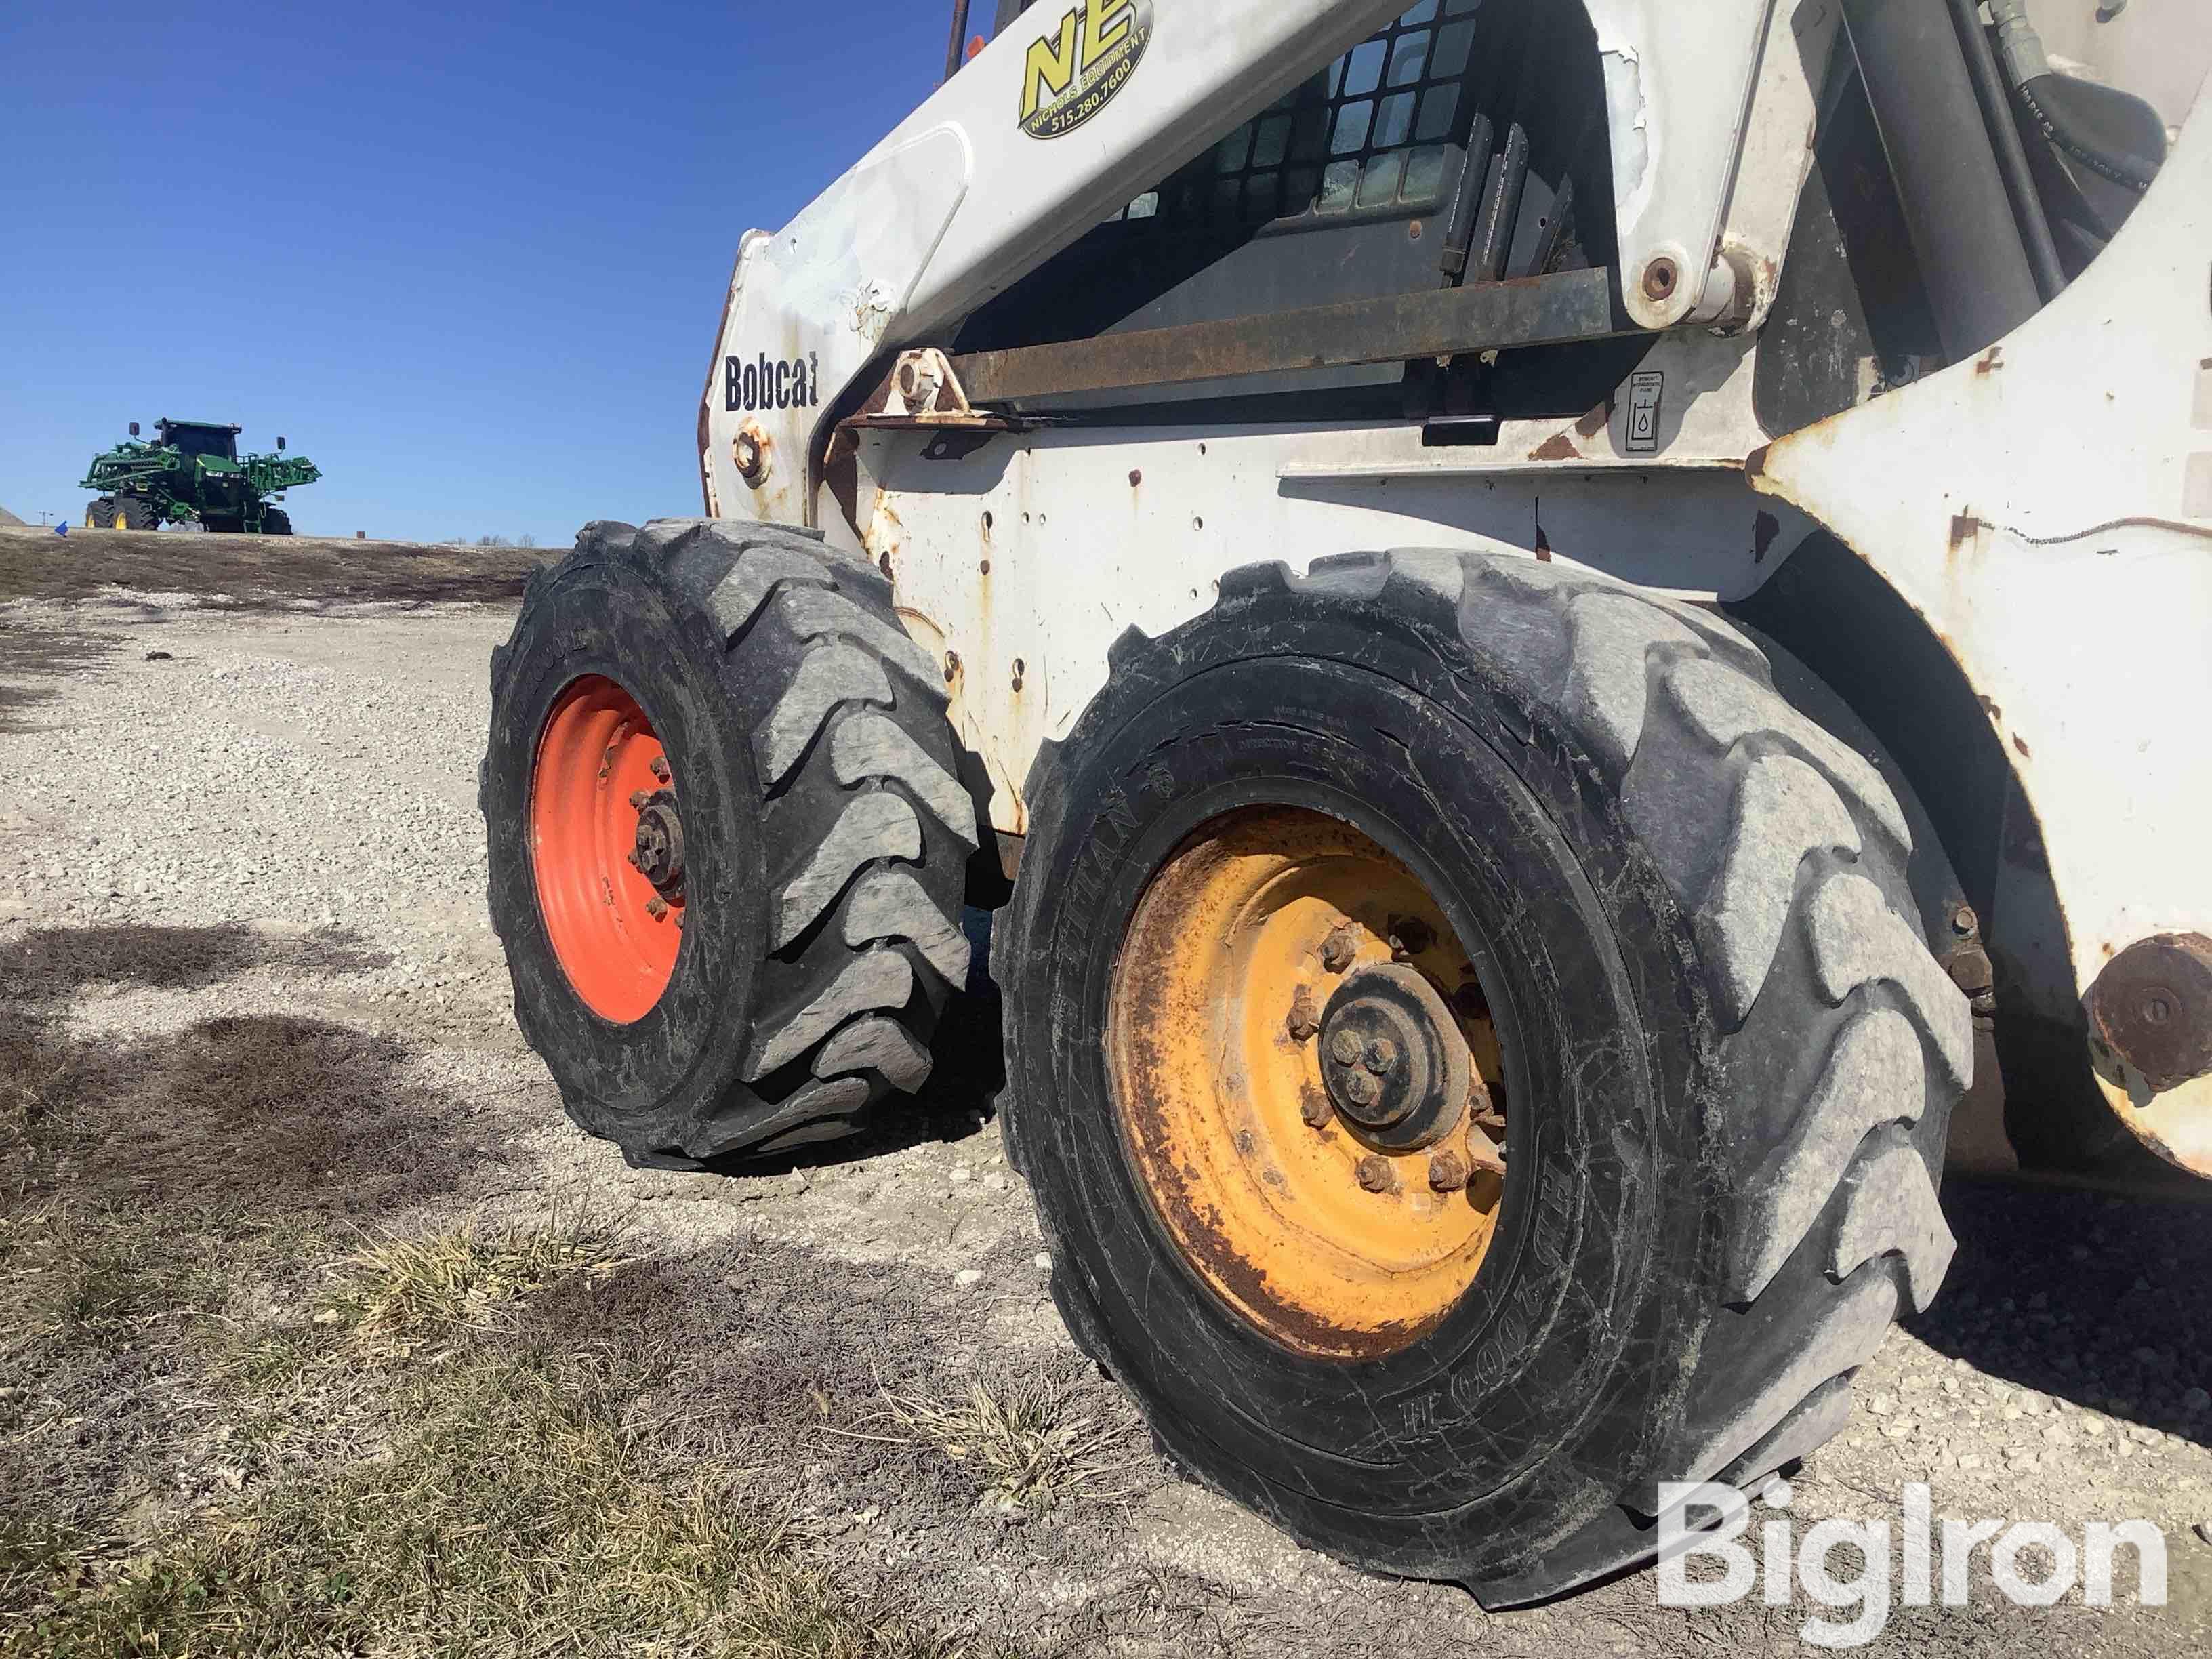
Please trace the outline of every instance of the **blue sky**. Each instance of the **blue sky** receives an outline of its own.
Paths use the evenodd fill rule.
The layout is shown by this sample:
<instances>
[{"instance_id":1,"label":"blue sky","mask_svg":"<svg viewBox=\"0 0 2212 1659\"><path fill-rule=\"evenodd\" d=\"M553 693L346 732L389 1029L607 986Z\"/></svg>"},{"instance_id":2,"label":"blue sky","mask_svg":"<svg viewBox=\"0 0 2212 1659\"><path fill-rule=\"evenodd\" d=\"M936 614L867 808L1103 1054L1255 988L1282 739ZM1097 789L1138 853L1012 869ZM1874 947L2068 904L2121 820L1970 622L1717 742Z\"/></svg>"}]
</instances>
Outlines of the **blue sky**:
<instances>
[{"instance_id":1,"label":"blue sky","mask_svg":"<svg viewBox=\"0 0 2212 1659\"><path fill-rule=\"evenodd\" d=\"M933 89L942 71L951 0L672 3L274 5L18 0L0 9L0 503L35 524L41 511L77 520L87 496L75 487L93 453L159 416L241 422L247 447L270 449L279 432L327 474L287 501L301 532L425 538L500 534L563 544L585 520L696 513L696 404L737 242L749 226L779 227Z\"/></svg>"}]
</instances>

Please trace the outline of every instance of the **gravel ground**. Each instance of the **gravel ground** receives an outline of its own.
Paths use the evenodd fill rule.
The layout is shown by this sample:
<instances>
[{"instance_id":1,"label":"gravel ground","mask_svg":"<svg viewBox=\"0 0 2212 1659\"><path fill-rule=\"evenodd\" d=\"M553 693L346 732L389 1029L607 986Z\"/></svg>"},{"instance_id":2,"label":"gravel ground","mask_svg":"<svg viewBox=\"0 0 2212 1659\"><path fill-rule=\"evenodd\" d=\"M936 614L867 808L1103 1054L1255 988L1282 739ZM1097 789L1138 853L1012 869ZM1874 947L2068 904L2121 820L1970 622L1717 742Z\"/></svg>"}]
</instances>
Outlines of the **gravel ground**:
<instances>
[{"instance_id":1,"label":"gravel ground","mask_svg":"<svg viewBox=\"0 0 2212 1659\"><path fill-rule=\"evenodd\" d=\"M574 1191L627 1207L659 1248L653 1266L601 1289L599 1316L657 1322L695 1354L679 1388L753 1454L856 1592L894 1598L985 1640L1044 1652L1557 1655L1799 1651L1808 1606L1665 1609L1647 1572L1535 1610L1491 1617L1454 1589L1373 1580L1308 1552L1167 1468L1118 1393L1078 1359L1049 1304L1030 1200L1006 1164L981 1066L995 1014L975 1005L922 1106L870 1139L734 1179L634 1172L568 1126L549 1080L514 1032L506 976L486 919L475 780L486 716L486 656L511 625L509 605L427 599L395 584L217 598L82 580L69 597L0 598L0 954L55 966L37 982L71 1037L140 1044L221 1018L295 1019L358 1036L407 1110L378 1119L375 1145L308 1152L296 1200L389 1225L428 1224L538 1191ZM1899 1608L1868 1651L2159 1653L2204 1650L2212 1630L2212 1212L2211 1209L1954 1182L1944 1199L1962 1248L1936 1309L1892 1338L1863 1377L1858 1416L1796 1480L1789 1515L1799 1534L1825 1516L1895 1521L1904 1483L1927 1481L1938 1516L2154 1522L2167 1539L2169 1605L2112 1607L2014 1607L1978 1566L1966 1608ZM1042 1378L1097 1442L1109 1473L1039 1515L992 1503L963 1466L884 1429L891 1396L957 1394L975 1379ZM404 1180L321 1179L368 1156L410 1172ZM191 970L134 969L131 953L191 945ZM295 1108L309 1120L336 1099L302 1066Z\"/></svg>"}]
</instances>

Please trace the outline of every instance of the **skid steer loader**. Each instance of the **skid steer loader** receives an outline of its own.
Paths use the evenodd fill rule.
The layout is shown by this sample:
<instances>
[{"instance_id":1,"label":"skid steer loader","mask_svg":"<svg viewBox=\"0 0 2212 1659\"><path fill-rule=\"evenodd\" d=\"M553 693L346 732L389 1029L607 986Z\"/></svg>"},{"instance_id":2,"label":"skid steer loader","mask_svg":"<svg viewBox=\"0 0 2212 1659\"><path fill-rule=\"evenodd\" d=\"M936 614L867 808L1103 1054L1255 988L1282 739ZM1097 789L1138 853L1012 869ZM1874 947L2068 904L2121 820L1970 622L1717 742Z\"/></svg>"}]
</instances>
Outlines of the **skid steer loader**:
<instances>
[{"instance_id":1,"label":"skid steer loader","mask_svg":"<svg viewBox=\"0 0 2212 1659\"><path fill-rule=\"evenodd\" d=\"M2128 1186L2212 1175L2212 107L2189 108L2212 52L2212 16L2159 0L1204 0L962 1L941 88L785 228L743 239L698 421L704 517L587 527L496 653L483 805L518 1016L580 1124L640 1163L695 1168L845 1133L926 1078L935 1020L971 974L963 907L1000 908L990 969L1006 999L1004 1129L1052 1245L1054 1294L1076 1340L1137 1395L1172 1457L1307 1541L1373 1570L1462 1582L1493 1607L1548 1596L1652 1554L1663 1482L1760 1483L1838 1431L1856 1367L1937 1289L1954 1246L1936 1197L1942 1163Z\"/></svg>"}]
</instances>

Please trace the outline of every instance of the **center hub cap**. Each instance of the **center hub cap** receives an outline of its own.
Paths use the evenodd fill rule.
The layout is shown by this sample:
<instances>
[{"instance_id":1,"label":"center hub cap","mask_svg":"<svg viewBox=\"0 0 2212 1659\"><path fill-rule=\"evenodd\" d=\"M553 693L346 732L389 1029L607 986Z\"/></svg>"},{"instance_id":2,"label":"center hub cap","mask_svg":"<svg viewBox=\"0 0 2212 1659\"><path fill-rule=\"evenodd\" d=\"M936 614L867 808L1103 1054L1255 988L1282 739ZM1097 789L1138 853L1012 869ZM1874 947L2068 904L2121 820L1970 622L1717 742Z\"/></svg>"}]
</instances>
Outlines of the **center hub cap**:
<instances>
[{"instance_id":1,"label":"center hub cap","mask_svg":"<svg viewBox=\"0 0 2212 1659\"><path fill-rule=\"evenodd\" d=\"M1472 1065L1466 1041L1448 1006L1419 971L1404 964L1377 964L1348 975L1324 1010L1319 1036L1325 1088L1339 1115L1358 1139L1390 1152L1412 1152L1434 1145L1457 1127L1465 1109Z\"/></svg>"},{"instance_id":2,"label":"center hub cap","mask_svg":"<svg viewBox=\"0 0 2212 1659\"><path fill-rule=\"evenodd\" d=\"M660 893L672 894L682 887L684 864L683 829L673 795L665 789L655 793L640 808L632 863Z\"/></svg>"}]
</instances>

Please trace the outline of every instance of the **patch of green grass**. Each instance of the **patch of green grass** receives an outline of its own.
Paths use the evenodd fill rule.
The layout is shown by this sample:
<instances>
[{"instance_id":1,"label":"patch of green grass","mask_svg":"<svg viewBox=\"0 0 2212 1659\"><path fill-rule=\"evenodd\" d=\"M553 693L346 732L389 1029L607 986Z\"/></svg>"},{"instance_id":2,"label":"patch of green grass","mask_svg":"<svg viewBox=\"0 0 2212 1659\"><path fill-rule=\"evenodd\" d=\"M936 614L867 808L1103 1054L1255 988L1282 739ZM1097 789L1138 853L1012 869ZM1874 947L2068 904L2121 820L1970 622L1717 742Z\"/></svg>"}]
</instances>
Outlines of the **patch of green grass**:
<instances>
[{"instance_id":1,"label":"patch of green grass","mask_svg":"<svg viewBox=\"0 0 2212 1659\"><path fill-rule=\"evenodd\" d=\"M16 1612L0 1639L7 1659L134 1659L140 1656L565 1654L701 1654L800 1659L944 1659L957 1645L844 1603L821 1570L804 1563L759 1509L709 1476L671 1491L642 1474L643 1449L622 1426L629 1381L586 1358L526 1359L483 1352L397 1382L391 1401L401 1431L383 1456L289 1480L227 1520L170 1540L112 1575L88 1583L64 1541L26 1534L0 1562ZM40 1606L26 1608L22 1583L44 1576Z\"/></svg>"}]
</instances>

